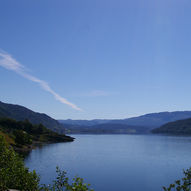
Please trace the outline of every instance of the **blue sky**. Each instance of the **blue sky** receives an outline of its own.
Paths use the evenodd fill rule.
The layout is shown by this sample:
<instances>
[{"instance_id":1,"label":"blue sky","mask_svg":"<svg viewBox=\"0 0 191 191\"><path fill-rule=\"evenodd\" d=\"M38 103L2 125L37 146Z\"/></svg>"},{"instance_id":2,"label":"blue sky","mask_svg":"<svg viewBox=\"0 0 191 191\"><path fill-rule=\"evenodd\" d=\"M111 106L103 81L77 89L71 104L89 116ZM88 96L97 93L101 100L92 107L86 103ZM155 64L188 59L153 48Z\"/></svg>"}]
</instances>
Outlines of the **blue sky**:
<instances>
[{"instance_id":1,"label":"blue sky","mask_svg":"<svg viewBox=\"0 0 191 191\"><path fill-rule=\"evenodd\" d=\"M21 73L0 66L0 101L23 105L35 111L46 113L57 119L65 119L70 118L75 119L112 118L125 118L152 112L184 110L191 110L191 90L190 86L191 78L191 10L191 1L186 0L63 0L0 0L0 65L2 66L3 55L7 55L6 59L11 58L12 64L16 63L24 68ZM25 77L23 73L38 79L40 83ZM43 87L41 82L48 84L50 91ZM66 105L61 98L66 99ZM56 97L54 93L59 96L60 100Z\"/></svg>"}]
</instances>

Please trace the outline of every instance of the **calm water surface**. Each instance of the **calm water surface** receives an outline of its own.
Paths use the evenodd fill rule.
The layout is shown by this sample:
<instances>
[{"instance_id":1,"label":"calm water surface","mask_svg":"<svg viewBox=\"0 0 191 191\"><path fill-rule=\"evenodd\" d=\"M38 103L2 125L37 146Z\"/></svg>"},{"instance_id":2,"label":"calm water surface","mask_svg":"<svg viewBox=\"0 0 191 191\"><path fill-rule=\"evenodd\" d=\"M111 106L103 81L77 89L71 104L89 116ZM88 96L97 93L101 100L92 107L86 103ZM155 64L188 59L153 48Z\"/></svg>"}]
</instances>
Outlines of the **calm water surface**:
<instances>
[{"instance_id":1,"label":"calm water surface","mask_svg":"<svg viewBox=\"0 0 191 191\"><path fill-rule=\"evenodd\" d=\"M62 169L67 171L69 176L73 176L78 175L84 178L86 183L91 183L92 188L96 191L162 191L162 186L170 184L176 179L182 177L182 169L188 169L191 165L191 137L162 136L146 135L72 135L77 139L73 142L69 143L62 143L47 145L33 150L25 160L25 164L32 170L35 169L41 176L41 183L50 183L56 176L55 170L57 165Z\"/></svg>"}]
</instances>

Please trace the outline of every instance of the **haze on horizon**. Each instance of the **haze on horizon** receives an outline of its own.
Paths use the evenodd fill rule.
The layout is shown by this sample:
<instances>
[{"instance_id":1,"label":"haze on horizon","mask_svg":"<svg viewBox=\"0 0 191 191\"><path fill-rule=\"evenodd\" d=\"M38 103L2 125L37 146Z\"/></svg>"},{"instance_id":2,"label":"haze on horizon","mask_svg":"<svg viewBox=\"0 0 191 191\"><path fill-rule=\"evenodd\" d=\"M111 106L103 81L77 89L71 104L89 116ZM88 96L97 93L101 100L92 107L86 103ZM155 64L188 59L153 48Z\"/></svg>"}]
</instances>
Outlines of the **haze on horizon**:
<instances>
[{"instance_id":1,"label":"haze on horizon","mask_svg":"<svg viewBox=\"0 0 191 191\"><path fill-rule=\"evenodd\" d=\"M167 111L191 110L191 104L190 100L191 94L190 84L191 58L190 53L191 35L191 2L187 0L133 0L98 0L94 1L84 0L51 0L7 1L0 0L0 21L1 25L0 36L0 49L10 55L19 63L27 68L25 72L39 80L47 83L57 95L69 101L73 108L61 103L52 96L50 91L45 91L32 81L29 81L13 72L0 66L0 101L22 105L35 111L45 113L57 119L117 119L133 117L148 113ZM84 110L80 111L75 107Z\"/></svg>"}]
</instances>

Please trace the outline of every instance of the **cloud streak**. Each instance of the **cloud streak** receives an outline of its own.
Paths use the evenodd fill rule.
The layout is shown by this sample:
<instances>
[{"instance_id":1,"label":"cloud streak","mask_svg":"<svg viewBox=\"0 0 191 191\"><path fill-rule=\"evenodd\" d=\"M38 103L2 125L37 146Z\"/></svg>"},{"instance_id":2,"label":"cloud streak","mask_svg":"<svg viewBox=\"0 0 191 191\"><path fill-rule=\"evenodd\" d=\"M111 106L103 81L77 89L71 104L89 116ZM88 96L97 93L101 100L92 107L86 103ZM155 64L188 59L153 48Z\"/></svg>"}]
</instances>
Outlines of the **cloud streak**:
<instances>
[{"instance_id":1,"label":"cloud streak","mask_svg":"<svg viewBox=\"0 0 191 191\"><path fill-rule=\"evenodd\" d=\"M52 89L48 84L48 83L26 72L26 68L21 64L15 60L12 56L6 53L1 51L0 54L0 66L8 70L11 70L15 72L20 75L26 79L27 79L38 84L44 90L48 92L54 96L54 98L62 103L67 105L71 107L76 110L81 111L83 110L79 108L79 107L74 104L70 102L66 99L61 96Z\"/></svg>"}]
</instances>

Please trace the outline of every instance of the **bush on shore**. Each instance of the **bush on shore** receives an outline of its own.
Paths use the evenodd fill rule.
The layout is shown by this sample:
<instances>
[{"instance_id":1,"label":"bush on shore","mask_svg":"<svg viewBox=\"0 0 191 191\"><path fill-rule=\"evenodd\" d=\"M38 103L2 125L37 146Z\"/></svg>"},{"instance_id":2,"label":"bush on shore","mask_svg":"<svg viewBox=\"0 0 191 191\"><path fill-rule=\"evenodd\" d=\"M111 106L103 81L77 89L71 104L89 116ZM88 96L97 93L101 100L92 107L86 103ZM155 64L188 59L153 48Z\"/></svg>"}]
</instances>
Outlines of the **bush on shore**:
<instances>
[{"instance_id":1,"label":"bush on shore","mask_svg":"<svg viewBox=\"0 0 191 191\"><path fill-rule=\"evenodd\" d=\"M78 177L75 177L69 184L69 179L66 175L66 171L62 171L58 168L58 166L56 170L58 175L56 179L53 183L52 185L40 185L39 182L40 181L39 177L36 173L35 171L31 172L24 166L24 162L12 148L11 146L6 143L4 137L0 135L0 190L2 191L6 191L9 189L16 189L20 191L94 191L88 186L91 186L85 183L84 183L82 178Z\"/></svg>"},{"instance_id":2,"label":"bush on shore","mask_svg":"<svg viewBox=\"0 0 191 191\"><path fill-rule=\"evenodd\" d=\"M182 179L174 181L176 182L174 183L169 185L169 187L163 187L163 190L166 191L172 191L170 190L176 191L174 190L179 191L190 191L191 189L191 168L188 169L183 171L184 175L184 177Z\"/></svg>"},{"instance_id":3,"label":"bush on shore","mask_svg":"<svg viewBox=\"0 0 191 191\"><path fill-rule=\"evenodd\" d=\"M25 167L23 161L5 141L4 137L0 135L0 190L7 190L8 188L12 188L20 190L26 190L31 191L38 190L39 186L39 178L36 173L35 171L31 172L29 172L28 168Z\"/></svg>"}]
</instances>

